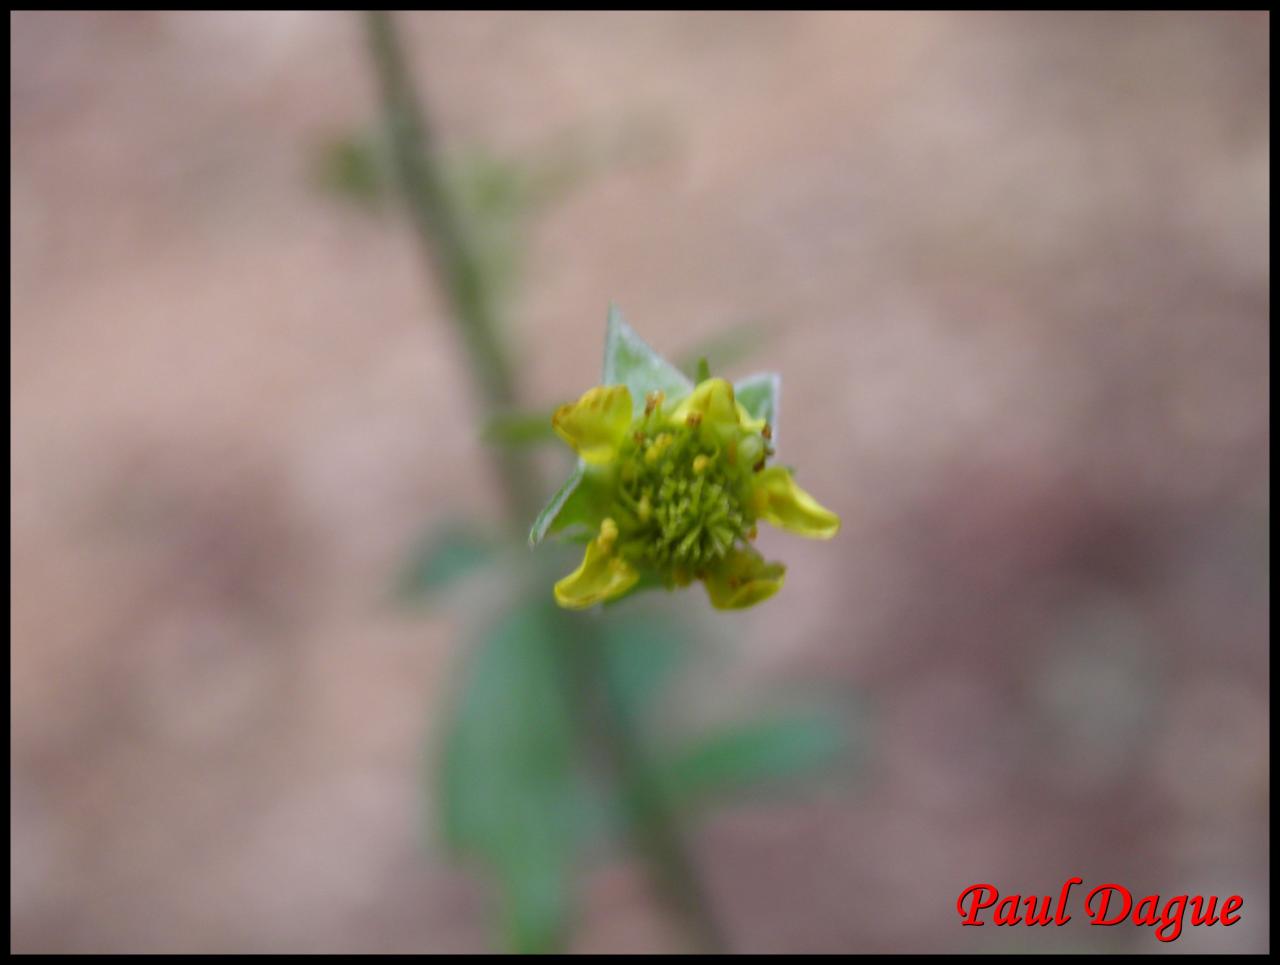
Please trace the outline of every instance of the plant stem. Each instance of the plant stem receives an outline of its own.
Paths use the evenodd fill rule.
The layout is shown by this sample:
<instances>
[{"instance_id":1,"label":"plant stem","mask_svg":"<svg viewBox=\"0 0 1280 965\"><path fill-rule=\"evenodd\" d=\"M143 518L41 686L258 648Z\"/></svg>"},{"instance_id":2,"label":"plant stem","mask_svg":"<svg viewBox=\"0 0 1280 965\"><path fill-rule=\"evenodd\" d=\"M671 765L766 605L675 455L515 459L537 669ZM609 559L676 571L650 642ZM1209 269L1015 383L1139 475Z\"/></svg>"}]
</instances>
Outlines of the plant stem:
<instances>
[{"instance_id":1,"label":"plant stem","mask_svg":"<svg viewBox=\"0 0 1280 965\"><path fill-rule=\"evenodd\" d=\"M380 85L392 151L408 211L430 269L450 298L452 313L468 357L477 390L489 414L514 406L517 396L514 373L502 345L494 301L436 154L420 96L409 71L391 14L382 10L365 14L370 50ZM564 647L565 680L587 670L582 692L601 696L598 736L622 789L633 847L645 860L657 895L680 920L700 951L721 951L725 948L674 815L654 774L626 706L613 682L598 633L579 622L566 631L566 641L578 644ZM539 490L530 465L524 455L494 447L495 469L504 489L509 516L514 526L522 526L537 509L529 503Z\"/></svg>"},{"instance_id":2,"label":"plant stem","mask_svg":"<svg viewBox=\"0 0 1280 965\"><path fill-rule=\"evenodd\" d=\"M580 634L578 667L584 678L584 693L600 695L594 732L620 785L631 841L636 851L646 859L647 871L656 896L684 929L697 952L717 954L728 950L681 830L680 823L661 782L657 780L642 737L612 672L606 642L594 633Z\"/></svg>"},{"instance_id":3,"label":"plant stem","mask_svg":"<svg viewBox=\"0 0 1280 965\"><path fill-rule=\"evenodd\" d=\"M377 74L394 161L407 209L429 268L447 294L456 326L470 361L471 373L488 416L513 406L517 395L514 371L501 343L498 314L492 293L438 159L431 130L389 11L368 11L366 20L371 56ZM495 445L491 450L510 515L518 526L537 511L532 501L538 488L525 455Z\"/></svg>"}]
</instances>

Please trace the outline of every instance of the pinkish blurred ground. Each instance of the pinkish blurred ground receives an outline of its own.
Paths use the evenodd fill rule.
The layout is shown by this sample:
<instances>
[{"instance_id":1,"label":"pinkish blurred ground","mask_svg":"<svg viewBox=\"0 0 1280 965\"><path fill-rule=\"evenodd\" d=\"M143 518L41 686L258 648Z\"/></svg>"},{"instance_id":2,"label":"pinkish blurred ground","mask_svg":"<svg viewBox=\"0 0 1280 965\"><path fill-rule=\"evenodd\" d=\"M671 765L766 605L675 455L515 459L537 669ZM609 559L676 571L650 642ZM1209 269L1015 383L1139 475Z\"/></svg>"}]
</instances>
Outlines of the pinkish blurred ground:
<instances>
[{"instance_id":1,"label":"pinkish blurred ground","mask_svg":"<svg viewBox=\"0 0 1280 965\"><path fill-rule=\"evenodd\" d=\"M433 14L406 15L416 63L446 141L520 155L563 132L653 125L666 145L646 160L599 172L537 224L515 335L528 352L525 397L547 403L573 395L595 378L602 319L611 299L657 347L676 353L736 322L761 319L774 334L754 362L784 372L783 455L847 522L832 545L764 538L791 566L785 595L736 622L744 637L725 694L823 686L859 695L865 707L865 764L854 782L719 812L697 841L717 904L740 951L1262 951L1268 949L1269 20L1261 14ZM24 13L11 16L12 532L11 949L18 951L480 951L489 941L483 890L421 840L420 754L458 652L458 612L405 613L386 605L386 587L424 521L489 512L497 503L468 412L469 389L438 296L425 287L409 233L318 193L308 167L326 138L370 125L377 108L358 21L343 13ZM1072 874L1146 890L1244 895L1243 921L1160 945L1146 928L960 929L955 896L976 880L1046 894ZM629 868L614 863L586 879L580 951L674 948Z\"/></svg>"}]
</instances>

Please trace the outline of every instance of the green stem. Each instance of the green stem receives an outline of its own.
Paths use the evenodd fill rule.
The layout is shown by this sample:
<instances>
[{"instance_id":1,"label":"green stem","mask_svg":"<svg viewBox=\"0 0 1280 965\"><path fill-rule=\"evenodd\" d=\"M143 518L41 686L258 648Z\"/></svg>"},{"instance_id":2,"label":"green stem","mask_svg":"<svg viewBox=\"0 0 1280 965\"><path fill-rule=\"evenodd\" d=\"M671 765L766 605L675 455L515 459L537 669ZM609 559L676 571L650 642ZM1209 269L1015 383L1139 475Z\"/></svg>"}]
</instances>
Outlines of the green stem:
<instances>
[{"instance_id":1,"label":"green stem","mask_svg":"<svg viewBox=\"0 0 1280 965\"><path fill-rule=\"evenodd\" d=\"M438 159L425 113L403 52L391 14L373 10L365 15L371 55L378 78L393 154L406 205L430 269L450 298L452 313L465 348L478 393L489 415L515 406L517 395L514 373L502 345L495 303ZM655 892L684 925L693 941L701 951L722 951L725 947L707 902L675 816L654 774L632 721L600 654L603 641L579 623L567 631L566 640L578 643L578 654L564 647L565 679L573 679L573 671L589 670L583 693L601 695L598 737L622 788L633 846L646 861ZM505 493L510 518L515 526L523 526L537 509L529 501L539 490L526 456L495 446L495 468Z\"/></svg>"},{"instance_id":2,"label":"green stem","mask_svg":"<svg viewBox=\"0 0 1280 965\"><path fill-rule=\"evenodd\" d=\"M451 304L452 314L469 359L471 372L487 416L513 407L517 396L514 371L502 345L497 308L491 290L437 156L434 139L389 11L368 11L365 15L371 55L379 83L392 153L407 210L432 274L438 279ZM532 517L537 507L531 501L537 490L528 458L505 447L492 447L492 455L515 526Z\"/></svg>"},{"instance_id":3,"label":"green stem","mask_svg":"<svg viewBox=\"0 0 1280 965\"><path fill-rule=\"evenodd\" d=\"M653 768L641 734L611 670L604 641L593 633L579 633L578 666L584 677L583 693L600 695L594 733L620 786L630 837L634 849L646 859L647 871L655 895L684 929L697 952L707 954L725 953L727 946L686 843L677 814Z\"/></svg>"}]
</instances>

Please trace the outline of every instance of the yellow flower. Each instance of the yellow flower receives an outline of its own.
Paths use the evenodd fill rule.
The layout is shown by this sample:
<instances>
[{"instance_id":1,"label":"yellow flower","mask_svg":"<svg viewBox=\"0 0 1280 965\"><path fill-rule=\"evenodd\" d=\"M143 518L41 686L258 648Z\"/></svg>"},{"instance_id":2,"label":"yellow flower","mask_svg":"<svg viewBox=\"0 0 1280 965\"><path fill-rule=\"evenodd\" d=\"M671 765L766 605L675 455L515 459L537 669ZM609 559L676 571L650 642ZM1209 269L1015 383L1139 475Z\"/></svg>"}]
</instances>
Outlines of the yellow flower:
<instances>
[{"instance_id":1,"label":"yellow flower","mask_svg":"<svg viewBox=\"0 0 1280 965\"><path fill-rule=\"evenodd\" d=\"M623 596L643 580L673 588L701 579L715 608L747 608L775 594L783 585L785 570L781 563L767 563L751 546L759 520L810 538L829 539L838 532L840 520L797 485L788 468L766 465L772 454L772 427L763 419L755 418L736 400L733 386L721 378L707 378L681 397L668 400L661 390L648 392L641 410L626 384L593 387L576 402L559 407L552 418L554 429L581 457L586 485L579 516L593 531L578 569L555 585L555 598L562 607L582 608Z\"/></svg>"}]
</instances>

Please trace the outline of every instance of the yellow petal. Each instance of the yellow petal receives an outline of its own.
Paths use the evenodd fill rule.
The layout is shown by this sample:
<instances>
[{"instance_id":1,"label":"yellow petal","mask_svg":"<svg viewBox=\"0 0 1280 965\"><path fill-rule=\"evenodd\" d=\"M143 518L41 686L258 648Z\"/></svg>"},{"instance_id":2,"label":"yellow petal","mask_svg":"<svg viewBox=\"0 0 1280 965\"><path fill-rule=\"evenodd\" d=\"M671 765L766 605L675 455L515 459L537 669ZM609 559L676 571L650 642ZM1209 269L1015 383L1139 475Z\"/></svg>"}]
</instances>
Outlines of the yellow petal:
<instances>
[{"instance_id":1,"label":"yellow petal","mask_svg":"<svg viewBox=\"0 0 1280 965\"><path fill-rule=\"evenodd\" d=\"M768 598L781 589L784 581L785 567L778 563L767 563L755 553L746 551L734 551L703 577L711 604L718 609L743 609L754 605Z\"/></svg>"},{"instance_id":2,"label":"yellow petal","mask_svg":"<svg viewBox=\"0 0 1280 965\"><path fill-rule=\"evenodd\" d=\"M582 564L574 572L557 582L554 588L555 599L560 606L571 609L582 609L621 595L631 588L639 578L639 573L613 551L618 529L611 519L605 519L601 526L600 534L587 545Z\"/></svg>"},{"instance_id":3,"label":"yellow petal","mask_svg":"<svg viewBox=\"0 0 1280 965\"><path fill-rule=\"evenodd\" d=\"M762 419L754 419L742 404L735 402L739 423L745 430L754 433L760 433L766 424L766 420Z\"/></svg>"},{"instance_id":4,"label":"yellow petal","mask_svg":"<svg viewBox=\"0 0 1280 965\"><path fill-rule=\"evenodd\" d=\"M737 426L739 422L739 408L736 403L732 385L723 379L713 378L701 382L692 393L679 403L672 415L672 422L677 425L686 425L691 415L705 424L716 426Z\"/></svg>"},{"instance_id":5,"label":"yellow petal","mask_svg":"<svg viewBox=\"0 0 1280 965\"><path fill-rule=\"evenodd\" d=\"M596 387L588 391L576 402L561 406L553 415L552 422L555 431L578 452L585 461L592 464L605 464L614 458L630 424L632 416L632 403L629 389L624 385Z\"/></svg>"},{"instance_id":6,"label":"yellow petal","mask_svg":"<svg viewBox=\"0 0 1280 965\"><path fill-rule=\"evenodd\" d=\"M796 484L789 470L776 465L756 474L753 498L757 516L773 525L807 537L830 540L838 531L840 524L838 516L823 507L810 495Z\"/></svg>"}]
</instances>

